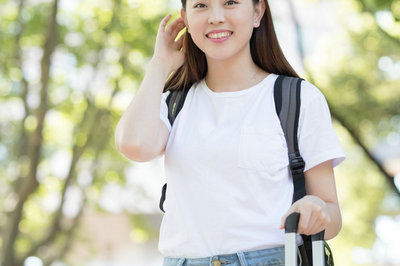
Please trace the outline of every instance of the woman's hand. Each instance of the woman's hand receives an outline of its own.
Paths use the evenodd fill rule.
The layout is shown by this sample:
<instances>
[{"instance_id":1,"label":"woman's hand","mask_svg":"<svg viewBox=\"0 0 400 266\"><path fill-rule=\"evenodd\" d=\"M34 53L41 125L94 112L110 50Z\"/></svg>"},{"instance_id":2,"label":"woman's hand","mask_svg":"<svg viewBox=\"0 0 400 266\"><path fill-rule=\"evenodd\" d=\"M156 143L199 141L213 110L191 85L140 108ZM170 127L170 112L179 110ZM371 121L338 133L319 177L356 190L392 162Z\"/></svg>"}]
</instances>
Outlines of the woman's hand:
<instances>
[{"instance_id":1,"label":"woman's hand","mask_svg":"<svg viewBox=\"0 0 400 266\"><path fill-rule=\"evenodd\" d=\"M316 234L326 229L331 222L331 218L328 211L327 204L319 197L312 195L307 195L293 204L287 212L282 219L281 224L281 229L284 229L286 219L291 213L296 212L300 213L300 218L298 226L298 234L311 235Z\"/></svg>"},{"instance_id":2,"label":"woman's hand","mask_svg":"<svg viewBox=\"0 0 400 266\"><path fill-rule=\"evenodd\" d=\"M174 71L184 64L184 51L182 50L184 34L179 37L175 42L175 40L181 30L185 28L184 20L180 17L176 19L167 25L167 23L171 17L171 15L167 15L160 23L157 35L154 53L152 60L157 62L157 64L161 64L165 67L167 72L170 73Z\"/></svg>"}]
</instances>

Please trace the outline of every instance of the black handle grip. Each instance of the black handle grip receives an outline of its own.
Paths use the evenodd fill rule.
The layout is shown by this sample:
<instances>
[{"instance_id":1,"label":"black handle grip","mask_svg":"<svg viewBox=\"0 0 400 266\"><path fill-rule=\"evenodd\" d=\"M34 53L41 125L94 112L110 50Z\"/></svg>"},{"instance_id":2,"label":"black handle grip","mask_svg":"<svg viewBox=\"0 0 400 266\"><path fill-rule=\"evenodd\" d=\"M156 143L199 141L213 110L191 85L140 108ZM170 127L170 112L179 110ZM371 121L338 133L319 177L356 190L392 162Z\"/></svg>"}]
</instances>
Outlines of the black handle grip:
<instances>
[{"instance_id":1,"label":"black handle grip","mask_svg":"<svg viewBox=\"0 0 400 266\"><path fill-rule=\"evenodd\" d=\"M300 214L296 212L295 212L291 214L286 218L285 229L285 233L297 233L297 230L300 217ZM325 231L322 231L318 233L311 236L312 241L315 241L324 240L324 237Z\"/></svg>"},{"instance_id":2,"label":"black handle grip","mask_svg":"<svg viewBox=\"0 0 400 266\"><path fill-rule=\"evenodd\" d=\"M285 227L285 233L297 233L297 229L299 221L300 215L299 213L295 212L291 214L286 218Z\"/></svg>"}]
</instances>

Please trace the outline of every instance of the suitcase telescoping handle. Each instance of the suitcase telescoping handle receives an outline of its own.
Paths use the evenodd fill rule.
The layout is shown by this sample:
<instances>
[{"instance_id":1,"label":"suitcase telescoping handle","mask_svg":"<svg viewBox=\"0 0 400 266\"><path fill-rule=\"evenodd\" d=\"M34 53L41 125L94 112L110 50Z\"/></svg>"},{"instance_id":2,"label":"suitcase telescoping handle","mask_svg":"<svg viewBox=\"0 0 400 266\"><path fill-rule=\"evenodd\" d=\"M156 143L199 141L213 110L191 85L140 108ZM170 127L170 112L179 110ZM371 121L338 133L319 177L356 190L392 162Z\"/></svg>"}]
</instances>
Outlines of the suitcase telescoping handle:
<instances>
[{"instance_id":1,"label":"suitcase telescoping handle","mask_svg":"<svg viewBox=\"0 0 400 266\"><path fill-rule=\"evenodd\" d=\"M297 266L297 246L296 239L297 231L300 215L299 213L292 213L287 217L285 227L285 266ZM312 242L312 256L313 261L312 266L325 266L324 247L324 231L319 233L311 236Z\"/></svg>"}]
</instances>

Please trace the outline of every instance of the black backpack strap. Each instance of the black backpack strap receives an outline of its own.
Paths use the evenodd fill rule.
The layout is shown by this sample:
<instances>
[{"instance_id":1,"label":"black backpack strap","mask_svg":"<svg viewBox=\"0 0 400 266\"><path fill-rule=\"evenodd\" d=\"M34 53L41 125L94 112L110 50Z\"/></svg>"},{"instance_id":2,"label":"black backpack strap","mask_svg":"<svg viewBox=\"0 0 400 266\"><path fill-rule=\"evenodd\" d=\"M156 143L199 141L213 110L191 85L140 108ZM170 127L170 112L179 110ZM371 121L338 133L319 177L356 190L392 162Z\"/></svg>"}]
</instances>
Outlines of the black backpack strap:
<instances>
[{"instance_id":1,"label":"black backpack strap","mask_svg":"<svg viewBox=\"0 0 400 266\"><path fill-rule=\"evenodd\" d=\"M187 89L183 89L181 90L174 90L170 92L166 99L166 101L168 108L168 118L172 127L176 118L184 105L185 99L189 90ZM166 198L166 194L167 184L166 182L162 188L162 194L160 199L159 206L160 210L165 213L164 207L163 206Z\"/></svg>"},{"instance_id":2,"label":"black backpack strap","mask_svg":"<svg viewBox=\"0 0 400 266\"><path fill-rule=\"evenodd\" d=\"M305 186L305 180L304 171L305 163L299 151L297 135L298 129L298 124L301 102L300 100L301 86L302 79L281 75L277 79L274 86L274 96L276 112L279 118L285 137L288 150L289 166L293 181L294 189L292 201L293 203L300 199L306 195ZM303 235L302 236L304 244L302 257L312 262L311 251L311 237ZM312 265L306 262L302 265Z\"/></svg>"},{"instance_id":3,"label":"black backpack strap","mask_svg":"<svg viewBox=\"0 0 400 266\"><path fill-rule=\"evenodd\" d=\"M185 99L189 90L187 89L183 89L181 90L175 90L171 91L167 97L166 101L168 108L168 118L170 122L171 126L173 126L173 124L184 104Z\"/></svg>"},{"instance_id":4,"label":"black backpack strap","mask_svg":"<svg viewBox=\"0 0 400 266\"><path fill-rule=\"evenodd\" d=\"M299 151L297 134L298 132L298 123L299 119L301 102L300 98L301 92L301 83L303 79L280 75L277 79L274 86L274 96L276 112L279 118L284 133L288 148L289 164L294 186L293 203L306 195L305 184L305 178L304 173L305 163ZM312 245L311 236L301 235L304 243L300 248L300 252L302 253L303 263L302 265L312 265ZM325 248L325 265L333 265L333 258L329 248L329 256L327 256L327 248Z\"/></svg>"},{"instance_id":5,"label":"black backpack strap","mask_svg":"<svg viewBox=\"0 0 400 266\"><path fill-rule=\"evenodd\" d=\"M167 183L165 183L162 188L162 194L160 199L159 206L160 210L165 213L165 211L163 207L164 202L166 198L166 195Z\"/></svg>"},{"instance_id":6,"label":"black backpack strap","mask_svg":"<svg viewBox=\"0 0 400 266\"><path fill-rule=\"evenodd\" d=\"M291 172L294 186L293 203L306 195L305 186L305 180L304 171L305 163L299 152L297 135L301 101L300 103L301 83L303 79L280 75L277 79L274 86L274 95L276 112L280 120L281 126L283 130L287 144L289 160L289 165Z\"/></svg>"}]
</instances>

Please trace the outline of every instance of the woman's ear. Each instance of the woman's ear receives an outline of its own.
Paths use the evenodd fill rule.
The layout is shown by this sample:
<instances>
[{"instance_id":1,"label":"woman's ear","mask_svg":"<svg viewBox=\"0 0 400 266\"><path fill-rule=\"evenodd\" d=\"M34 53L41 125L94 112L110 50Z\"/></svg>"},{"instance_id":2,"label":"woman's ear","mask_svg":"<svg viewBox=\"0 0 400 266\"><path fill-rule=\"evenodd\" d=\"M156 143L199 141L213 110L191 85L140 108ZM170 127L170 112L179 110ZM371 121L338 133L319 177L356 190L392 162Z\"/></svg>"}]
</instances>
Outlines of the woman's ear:
<instances>
[{"instance_id":1,"label":"woman's ear","mask_svg":"<svg viewBox=\"0 0 400 266\"><path fill-rule=\"evenodd\" d=\"M266 8L265 1L266 0L259 0L255 7L254 25L255 28L258 28L260 25L261 20L264 14Z\"/></svg>"},{"instance_id":2,"label":"woman's ear","mask_svg":"<svg viewBox=\"0 0 400 266\"><path fill-rule=\"evenodd\" d=\"M183 18L186 28L187 28L187 32L190 33L190 30L188 24L185 10L182 8L180 12L182 18Z\"/></svg>"}]
</instances>

